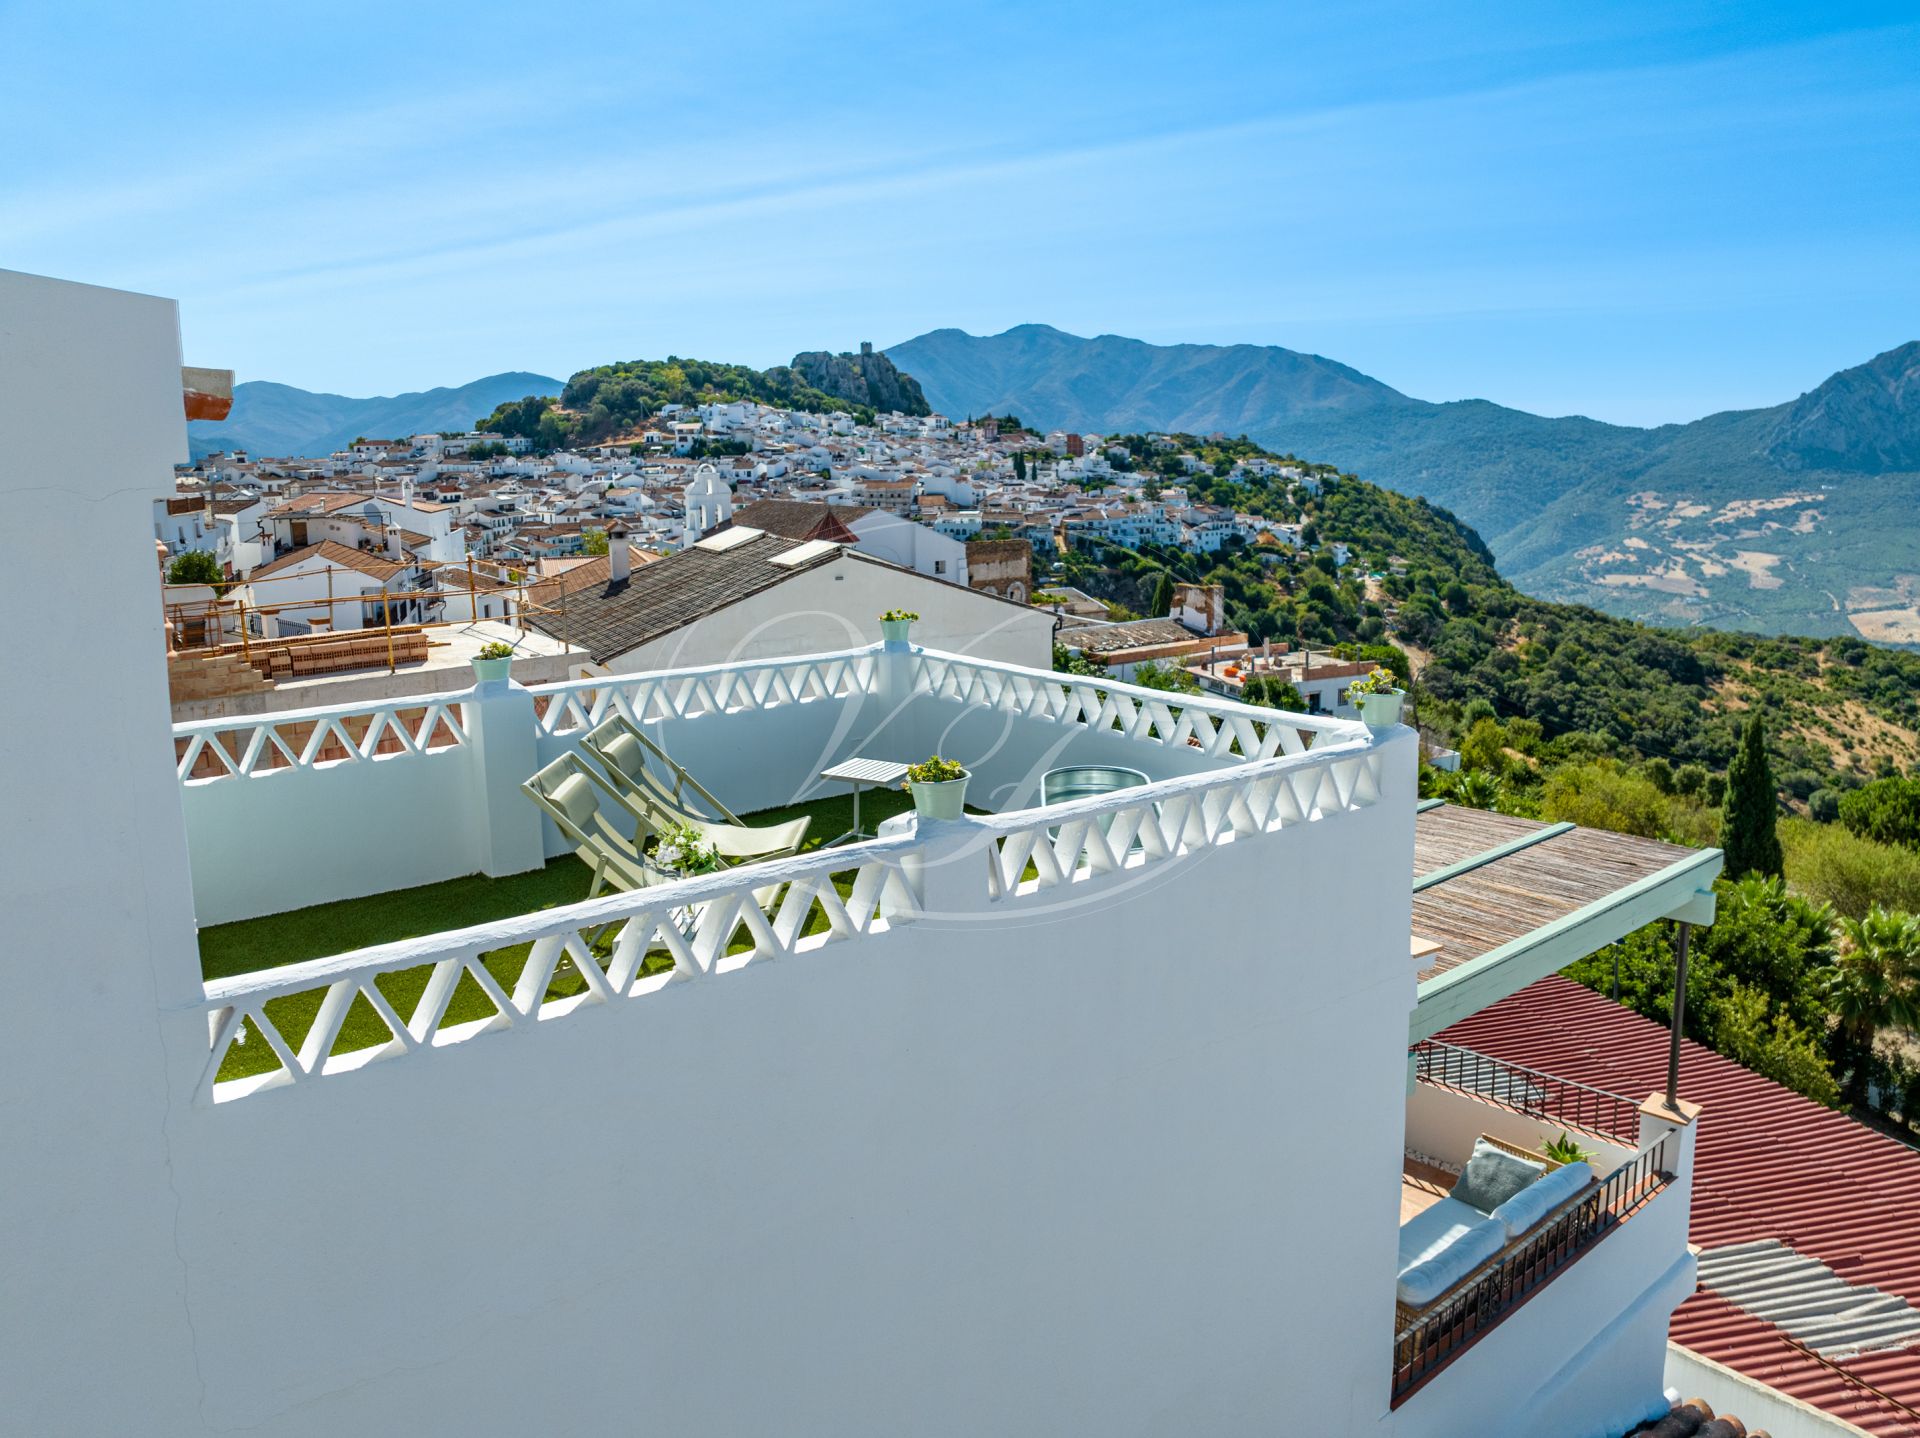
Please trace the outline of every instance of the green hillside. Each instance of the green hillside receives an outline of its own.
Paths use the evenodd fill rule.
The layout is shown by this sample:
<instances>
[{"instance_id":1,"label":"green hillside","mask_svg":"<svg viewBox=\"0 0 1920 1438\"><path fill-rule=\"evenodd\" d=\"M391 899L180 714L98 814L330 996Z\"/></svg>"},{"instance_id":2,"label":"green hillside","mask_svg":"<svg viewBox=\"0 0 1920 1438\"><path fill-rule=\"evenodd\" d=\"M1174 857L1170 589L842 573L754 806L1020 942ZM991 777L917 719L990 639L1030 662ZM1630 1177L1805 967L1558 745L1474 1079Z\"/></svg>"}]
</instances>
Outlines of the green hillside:
<instances>
[{"instance_id":1,"label":"green hillside","mask_svg":"<svg viewBox=\"0 0 1920 1438\"><path fill-rule=\"evenodd\" d=\"M1705 629L1669 630L1522 594L1500 577L1479 537L1444 509L1320 467L1318 494L1284 482L1228 480L1233 459L1258 447L1178 435L1164 452L1139 435L1123 441L1170 481L1183 449L1203 456L1209 471L1182 479L1194 495L1301 522L1305 552L1280 545L1232 545L1216 555L1107 546L1061 556L1062 576L1123 607L1149 606L1168 577L1223 585L1231 624L1254 636L1373 661L1411 678L1412 716L1427 743L1457 750L1457 771L1422 765L1421 791L1458 804L1721 848L1727 813L1744 813L1736 832L1776 834L1779 871L1730 874L1717 883L1718 920L1697 935L1687 990L1685 1032L1734 1060L1823 1103L1847 1107L1891 1132L1920 1133L1920 655L1850 639L1770 638ZM1672 1000L1671 924L1654 923L1569 969L1569 976L1607 993L1664 1023ZM1754 722L1765 769L1743 786L1735 760ZM1171 690L1194 687L1184 671L1144 666L1138 681ZM1250 702L1293 706L1290 685L1249 689ZM1337 565L1333 544L1349 546L1354 562ZM1061 650L1056 663L1086 667Z\"/></svg>"},{"instance_id":2,"label":"green hillside","mask_svg":"<svg viewBox=\"0 0 1920 1438\"><path fill-rule=\"evenodd\" d=\"M1775 638L1702 628L1670 630L1524 594L1502 576L1478 534L1447 510L1319 465L1320 493L1280 480L1228 480L1235 459L1270 453L1252 441L1173 435L1173 447L1157 451L1143 435L1118 439L1161 473L1146 484L1181 482L1193 498L1308 526L1320 552L1232 544L1217 555L1158 548L1135 551L1111 545L1063 556L1064 579L1137 613L1148 609L1160 574L1225 587L1230 624L1255 640L1317 646L1393 643L1409 653L1423 690L1422 723L1443 741L1464 740L1479 716L1536 726L1545 754L1726 768L1745 715L1758 706L1768 713L1776 775L1784 800L1801 811L1821 808L1876 777L1920 764L1920 654L1849 639ZM1353 562L1340 569L1326 547L1335 540L1351 547ZM1207 467L1190 476L1174 457L1182 451L1199 455Z\"/></svg>"},{"instance_id":3,"label":"green hillside","mask_svg":"<svg viewBox=\"0 0 1920 1438\"><path fill-rule=\"evenodd\" d=\"M1016 412L1042 428L1245 433L1273 448L1326 456L1366 479L1443 505L1480 531L1509 579L1529 593L1657 622L1920 643L1920 372L1920 342L1901 345L1785 404L1651 429L1532 415L1480 400L1435 404L1410 397L1332 360L1269 346L1155 346L1113 335L1086 339L1030 324L991 337L940 329L888 351L920 378L934 407L953 415Z\"/></svg>"},{"instance_id":4,"label":"green hillside","mask_svg":"<svg viewBox=\"0 0 1920 1438\"><path fill-rule=\"evenodd\" d=\"M793 365L766 369L670 356L664 360L635 360L601 365L574 373L557 396L534 395L502 404L478 424L480 429L528 438L540 449L605 442L638 429L668 405L691 407L705 403L751 401L786 409L819 413L846 411L863 423L871 423L877 406L925 415L929 410L918 386L881 354L841 355L813 351L796 357Z\"/></svg>"}]
</instances>

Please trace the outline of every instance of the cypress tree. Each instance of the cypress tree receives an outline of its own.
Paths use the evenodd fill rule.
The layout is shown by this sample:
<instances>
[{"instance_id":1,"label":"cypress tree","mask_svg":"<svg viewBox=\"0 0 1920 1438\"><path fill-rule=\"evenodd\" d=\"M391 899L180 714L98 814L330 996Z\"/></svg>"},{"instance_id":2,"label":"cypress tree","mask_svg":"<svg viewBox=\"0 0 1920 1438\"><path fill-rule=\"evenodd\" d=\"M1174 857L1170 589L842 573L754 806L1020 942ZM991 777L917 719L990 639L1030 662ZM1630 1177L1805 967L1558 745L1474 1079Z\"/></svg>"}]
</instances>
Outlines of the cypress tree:
<instances>
[{"instance_id":1,"label":"cypress tree","mask_svg":"<svg viewBox=\"0 0 1920 1438\"><path fill-rule=\"evenodd\" d=\"M1764 723L1758 711L1751 716L1728 770L1720 843L1725 855L1725 878L1736 879L1752 874L1779 876L1783 873L1783 853L1776 829L1777 797L1766 752Z\"/></svg>"},{"instance_id":2,"label":"cypress tree","mask_svg":"<svg viewBox=\"0 0 1920 1438\"><path fill-rule=\"evenodd\" d=\"M1167 617L1171 610L1174 592L1174 582L1169 571L1162 570L1154 592L1150 617Z\"/></svg>"}]
</instances>

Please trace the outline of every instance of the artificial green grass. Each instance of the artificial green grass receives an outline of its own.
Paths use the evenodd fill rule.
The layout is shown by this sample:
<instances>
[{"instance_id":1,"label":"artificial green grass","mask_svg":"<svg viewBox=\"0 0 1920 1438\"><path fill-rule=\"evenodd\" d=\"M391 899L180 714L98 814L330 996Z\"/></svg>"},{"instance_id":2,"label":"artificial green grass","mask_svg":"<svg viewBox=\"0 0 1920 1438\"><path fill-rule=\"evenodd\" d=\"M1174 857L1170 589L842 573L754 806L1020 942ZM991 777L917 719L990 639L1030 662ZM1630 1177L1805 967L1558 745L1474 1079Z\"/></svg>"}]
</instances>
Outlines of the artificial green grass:
<instances>
[{"instance_id":1,"label":"artificial green grass","mask_svg":"<svg viewBox=\"0 0 1920 1438\"><path fill-rule=\"evenodd\" d=\"M376 945L563 906L587 898L592 873L577 858L565 855L530 873L501 878L473 876L201 929L199 936L203 975L208 980L250 973ZM813 819L802 849L811 851L843 834L852 824L851 795L838 796L743 816L752 825L768 825L807 815ZM271 1000L265 1010L287 1046L297 1051L318 1014L326 990L316 989ZM340 1055L386 1044L393 1035L365 996L356 996L330 1053ZM230 1046L218 1076L221 1082L276 1071L282 1064L249 1019L243 1041ZM430 964L379 975L373 982L403 1022L410 1018L433 972ZM471 975L463 974L440 1025L441 1029L494 1016L494 1005ZM528 943L484 953L483 965L504 991L512 992L532 949ZM869 833L883 819L912 806L908 794L872 788L861 793L861 822ZM564 958L545 994L550 1001L584 992L586 982ZM656 947L642 964L642 975L664 971L672 962L666 950ZM827 917L816 903L802 932L811 935L827 928ZM616 926L600 936L593 951L604 960L619 932ZM851 894L854 869L832 876L843 899ZM727 950L738 953L752 946L743 925Z\"/></svg>"}]
</instances>

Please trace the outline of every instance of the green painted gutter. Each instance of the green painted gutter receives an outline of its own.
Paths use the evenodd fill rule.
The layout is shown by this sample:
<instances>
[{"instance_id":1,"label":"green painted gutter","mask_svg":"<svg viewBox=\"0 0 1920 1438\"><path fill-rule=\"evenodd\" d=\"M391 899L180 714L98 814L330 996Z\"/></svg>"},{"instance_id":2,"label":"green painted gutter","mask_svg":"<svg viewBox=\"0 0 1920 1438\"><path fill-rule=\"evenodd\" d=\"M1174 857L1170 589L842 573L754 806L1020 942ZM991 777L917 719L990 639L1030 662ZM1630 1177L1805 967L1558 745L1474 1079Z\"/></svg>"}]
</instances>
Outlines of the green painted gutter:
<instances>
[{"instance_id":1,"label":"green painted gutter","mask_svg":"<svg viewBox=\"0 0 1920 1438\"><path fill-rule=\"evenodd\" d=\"M1560 822L1517 837L1493 848L1433 871L1414 880L1412 884L1412 892L1419 893L1429 888L1572 830L1577 826L1569 822Z\"/></svg>"},{"instance_id":2,"label":"green painted gutter","mask_svg":"<svg viewBox=\"0 0 1920 1438\"><path fill-rule=\"evenodd\" d=\"M1677 915L1697 924L1713 921L1712 882L1723 866L1724 856L1719 849L1708 849L1606 896L1472 960L1421 983L1410 1027L1410 1041L1417 1042L1483 1009L1541 977L1557 971L1652 921Z\"/></svg>"}]
</instances>

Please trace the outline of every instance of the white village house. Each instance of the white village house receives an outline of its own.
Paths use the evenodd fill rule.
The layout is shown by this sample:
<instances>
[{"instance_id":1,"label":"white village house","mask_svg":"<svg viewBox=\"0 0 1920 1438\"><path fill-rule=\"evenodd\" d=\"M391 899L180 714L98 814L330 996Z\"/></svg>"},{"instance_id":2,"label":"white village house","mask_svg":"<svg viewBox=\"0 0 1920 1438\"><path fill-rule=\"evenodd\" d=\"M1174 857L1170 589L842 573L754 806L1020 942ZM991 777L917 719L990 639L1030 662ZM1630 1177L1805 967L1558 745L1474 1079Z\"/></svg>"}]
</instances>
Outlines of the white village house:
<instances>
[{"instance_id":1,"label":"white village house","mask_svg":"<svg viewBox=\"0 0 1920 1438\"><path fill-rule=\"evenodd\" d=\"M737 526L609 582L599 618L614 627L647 575L677 566L714 584L712 661L663 669L641 641L627 672L169 724L151 506L185 453L179 319L171 301L1 272L0 485L35 489L43 536L0 579L12 596L58 594L85 646L42 626L20 632L1 702L9 1004L0 1025L7 1262L0 1363L7 1428L23 1434L981 1434L1618 1435L1661 1412L1668 1315L1696 1286L1687 1228L1698 1112L1676 1089L1619 1095L1517 1070L1434 1036L1650 919L1710 923L1719 853L1418 803L1413 732L1070 676L963 644L1018 607L857 554ZM498 918L449 904L441 930L220 978L202 975L200 932L244 917L285 938L298 910L473 875L510 881L575 850L522 788L618 719L652 740L740 816L838 793L824 769L949 755L970 770L964 818L892 818L875 835ZM872 616L939 589L955 606L882 645ZM1047 776L1063 768L1138 781L1066 798ZM1572 1126L1589 1157L1550 1171L1541 1146ZM792 576L723 603L765 567Z\"/></svg>"}]
</instances>

